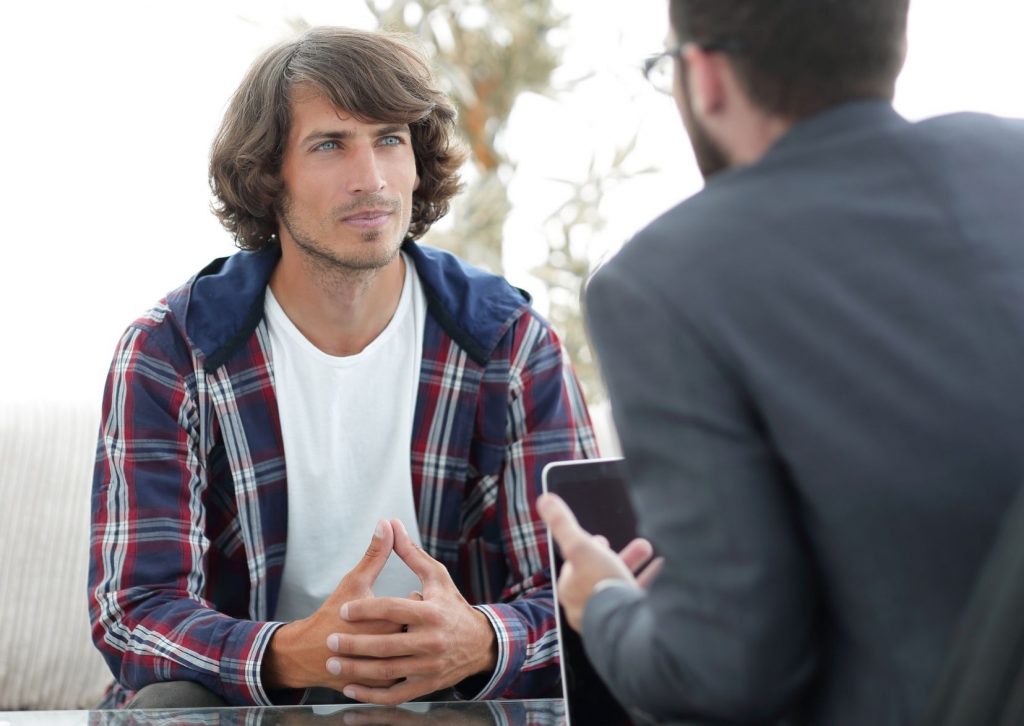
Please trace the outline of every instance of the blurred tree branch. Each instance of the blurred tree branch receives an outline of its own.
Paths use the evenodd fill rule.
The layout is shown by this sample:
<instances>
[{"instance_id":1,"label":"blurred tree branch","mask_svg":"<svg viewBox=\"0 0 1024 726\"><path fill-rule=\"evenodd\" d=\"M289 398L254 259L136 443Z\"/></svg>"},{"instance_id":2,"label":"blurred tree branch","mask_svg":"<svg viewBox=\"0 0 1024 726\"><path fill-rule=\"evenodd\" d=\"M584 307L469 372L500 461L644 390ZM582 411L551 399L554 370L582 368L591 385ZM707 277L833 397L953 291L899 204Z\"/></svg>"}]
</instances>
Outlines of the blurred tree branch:
<instances>
[{"instance_id":1,"label":"blurred tree branch","mask_svg":"<svg viewBox=\"0 0 1024 726\"><path fill-rule=\"evenodd\" d=\"M555 11L548 0L488 0L363 0L383 29L416 34L431 52L440 83L457 108L460 133L471 151L473 174L468 176L466 190L453 210L452 231L440 230L431 236L431 241L452 251L468 261L498 273L502 271L502 229L510 208L506 182L515 166L502 148L501 139L517 96L525 92L548 92L551 74L560 62L560 50L547 41L548 31L562 26L567 19Z\"/></svg>"},{"instance_id":2,"label":"blurred tree branch","mask_svg":"<svg viewBox=\"0 0 1024 726\"><path fill-rule=\"evenodd\" d=\"M553 31L564 30L568 19L547 0L363 0L382 29L416 34L430 52L440 83L458 110L459 131L471 152L471 168L465 172L466 190L453 207L451 224L431 229L429 242L449 249L467 261L498 273L502 272L503 228L511 208L507 189L516 165L503 149L502 136L517 98L527 91L553 97L559 93L552 87L552 74L561 62L562 48L552 42ZM581 179L563 180L569 189L568 197L543 224L549 253L547 262L531 272L547 286L550 300L549 319L560 335L592 404L606 398L582 323L580 289L592 268L592 239L605 226L597 205L610 187L647 169L626 173L624 167L635 145L635 138L617 150L611 162L600 169L594 159Z\"/></svg>"}]
</instances>

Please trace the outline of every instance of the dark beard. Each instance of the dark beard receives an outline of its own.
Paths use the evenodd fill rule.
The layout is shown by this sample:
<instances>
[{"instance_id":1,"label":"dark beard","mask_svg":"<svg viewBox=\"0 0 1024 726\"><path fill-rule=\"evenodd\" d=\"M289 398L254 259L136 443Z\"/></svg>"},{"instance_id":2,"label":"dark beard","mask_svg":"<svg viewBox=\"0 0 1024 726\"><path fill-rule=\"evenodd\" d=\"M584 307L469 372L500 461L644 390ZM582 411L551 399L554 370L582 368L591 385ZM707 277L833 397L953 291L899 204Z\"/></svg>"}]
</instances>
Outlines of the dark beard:
<instances>
[{"instance_id":1,"label":"dark beard","mask_svg":"<svg viewBox=\"0 0 1024 726\"><path fill-rule=\"evenodd\" d=\"M688 134L702 176L706 179L714 174L730 167L731 163L722 149L710 136L694 115L685 72L680 74L683 112L683 122Z\"/></svg>"}]
</instances>

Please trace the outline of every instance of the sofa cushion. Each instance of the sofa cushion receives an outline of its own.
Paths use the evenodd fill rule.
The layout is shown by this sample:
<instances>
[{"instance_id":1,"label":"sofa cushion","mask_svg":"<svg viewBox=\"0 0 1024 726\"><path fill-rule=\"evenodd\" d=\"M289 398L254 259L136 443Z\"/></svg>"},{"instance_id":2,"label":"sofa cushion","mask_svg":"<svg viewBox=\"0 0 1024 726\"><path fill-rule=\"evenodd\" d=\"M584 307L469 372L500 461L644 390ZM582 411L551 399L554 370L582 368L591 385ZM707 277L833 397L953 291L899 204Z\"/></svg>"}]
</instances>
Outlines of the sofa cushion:
<instances>
[{"instance_id":1,"label":"sofa cushion","mask_svg":"<svg viewBox=\"0 0 1024 726\"><path fill-rule=\"evenodd\" d=\"M112 676L91 641L86 592L91 477L99 419L99 406L50 402L18 403L0 402L0 645L0 710L89 708L97 704Z\"/></svg>"}]
</instances>

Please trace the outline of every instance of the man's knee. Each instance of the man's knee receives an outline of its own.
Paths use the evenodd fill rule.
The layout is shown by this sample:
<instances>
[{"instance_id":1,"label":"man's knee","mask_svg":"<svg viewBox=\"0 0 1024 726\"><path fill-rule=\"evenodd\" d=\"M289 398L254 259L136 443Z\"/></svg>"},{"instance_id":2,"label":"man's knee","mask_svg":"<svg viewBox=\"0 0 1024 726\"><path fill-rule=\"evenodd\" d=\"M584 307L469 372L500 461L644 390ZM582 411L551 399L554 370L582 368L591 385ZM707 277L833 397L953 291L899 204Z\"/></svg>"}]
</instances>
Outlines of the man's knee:
<instances>
[{"instance_id":1,"label":"man's knee","mask_svg":"<svg viewBox=\"0 0 1024 726\"><path fill-rule=\"evenodd\" d=\"M228 705L223 699L198 683L187 681L173 681L151 684L138 691L125 707L131 709L205 708L224 707Z\"/></svg>"}]
</instances>

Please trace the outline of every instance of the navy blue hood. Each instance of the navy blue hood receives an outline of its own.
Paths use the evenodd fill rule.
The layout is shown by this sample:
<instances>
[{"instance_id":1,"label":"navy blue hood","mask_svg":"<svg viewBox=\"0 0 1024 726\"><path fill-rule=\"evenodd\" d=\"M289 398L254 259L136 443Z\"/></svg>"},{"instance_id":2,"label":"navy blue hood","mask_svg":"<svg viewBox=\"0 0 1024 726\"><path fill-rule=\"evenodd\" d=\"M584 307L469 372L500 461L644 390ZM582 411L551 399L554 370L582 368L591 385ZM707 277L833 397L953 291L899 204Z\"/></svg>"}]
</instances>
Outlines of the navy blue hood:
<instances>
[{"instance_id":1,"label":"navy blue hood","mask_svg":"<svg viewBox=\"0 0 1024 726\"><path fill-rule=\"evenodd\" d=\"M168 304L173 315L181 324L190 343L203 355L205 371L213 371L225 362L251 335L263 317L265 290L281 254L279 245L273 245L258 252L244 251L213 261L202 270L177 294L169 295ZM468 265L450 253L406 241L402 247L414 264L425 292L429 312L460 347L478 364L485 365L504 331L530 304L529 294L510 285L504 278Z\"/></svg>"}]
</instances>

